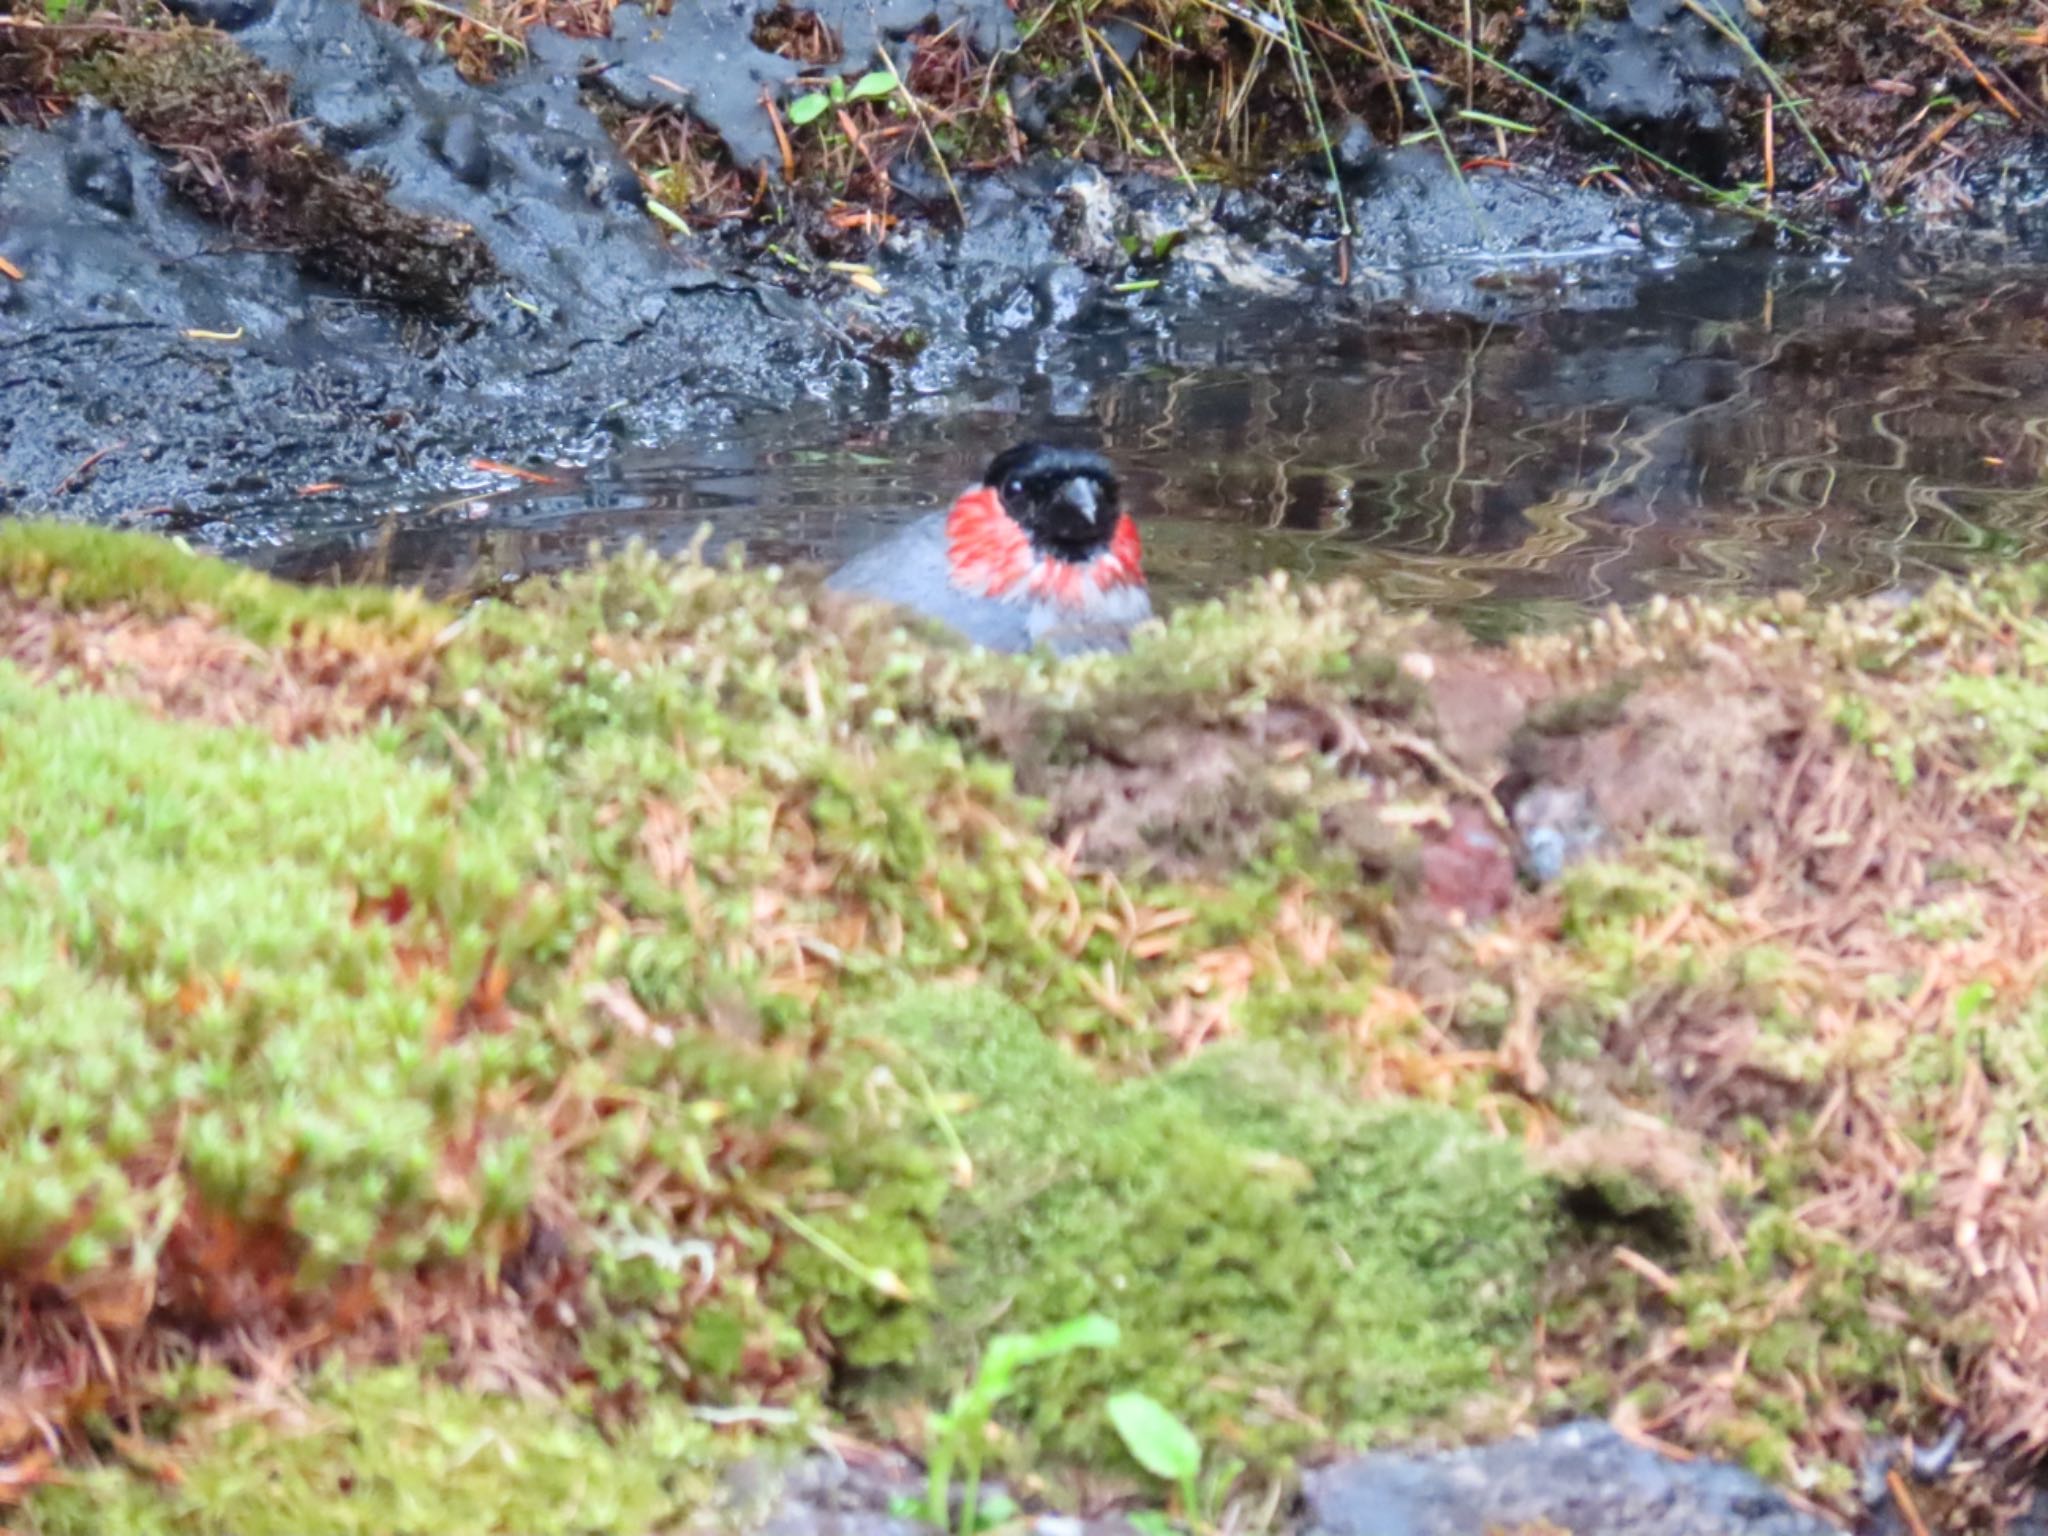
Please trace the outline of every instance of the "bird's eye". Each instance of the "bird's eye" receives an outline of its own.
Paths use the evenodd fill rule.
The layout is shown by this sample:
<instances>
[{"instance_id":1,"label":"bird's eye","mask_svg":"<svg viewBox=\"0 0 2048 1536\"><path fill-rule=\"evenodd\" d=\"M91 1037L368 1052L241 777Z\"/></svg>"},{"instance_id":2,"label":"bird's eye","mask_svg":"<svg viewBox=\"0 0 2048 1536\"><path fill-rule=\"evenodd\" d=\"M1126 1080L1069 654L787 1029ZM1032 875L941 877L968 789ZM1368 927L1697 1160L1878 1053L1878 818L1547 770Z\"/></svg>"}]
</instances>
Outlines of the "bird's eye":
<instances>
[{"instance_id":1,"label":"bird's eye","mask_svg":"<svg viewBox=\"0 0 2048 1536\"><path fill-rule=\"evenodd\" d=\"M1013 478L1007 483L1004 494L1008 497L1021 498L1025 490L1025 482L1020 478Z\"/></svg>"}]
</instances>

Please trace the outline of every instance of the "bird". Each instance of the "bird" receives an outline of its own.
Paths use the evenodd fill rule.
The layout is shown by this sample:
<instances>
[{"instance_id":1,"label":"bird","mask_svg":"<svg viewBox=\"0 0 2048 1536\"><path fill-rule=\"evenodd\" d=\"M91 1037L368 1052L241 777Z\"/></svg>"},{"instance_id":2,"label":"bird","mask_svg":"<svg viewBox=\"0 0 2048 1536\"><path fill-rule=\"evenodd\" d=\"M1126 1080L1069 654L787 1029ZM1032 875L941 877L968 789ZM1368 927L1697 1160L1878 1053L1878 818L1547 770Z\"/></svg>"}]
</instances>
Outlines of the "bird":
<instances>
[{"instance_id":1,"label":"bird","mask_svg":"<svg viewBox=\"0 0 2048 1536\"><path fill-rule=\"evenodd\" d=\"M1058 655L1128 649L1130 630L1152 616L1137 525L1121 508L1120 486L1110 461L1094 452L1033 441L1010 447L991 460L981 482L962 492L947 509L926 515L845 564L826 579L828 590L890 603L937 620L972 642L992 651L1023 652L1042 647Z\"/></svg>"}]
</instances>

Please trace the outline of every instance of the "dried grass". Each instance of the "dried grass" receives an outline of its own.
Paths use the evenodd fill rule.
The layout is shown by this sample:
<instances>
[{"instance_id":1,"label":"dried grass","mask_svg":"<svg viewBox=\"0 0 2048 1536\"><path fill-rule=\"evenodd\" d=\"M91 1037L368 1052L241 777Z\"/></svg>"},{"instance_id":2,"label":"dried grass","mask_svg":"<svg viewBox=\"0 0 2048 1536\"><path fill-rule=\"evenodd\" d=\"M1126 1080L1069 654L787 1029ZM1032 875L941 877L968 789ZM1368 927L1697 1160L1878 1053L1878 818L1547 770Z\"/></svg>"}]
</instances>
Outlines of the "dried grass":
<instances>
[{"instance_id":1,"label":"dried grass","mask_svg":"<svg viewBox=\"0 0 2048 1536\"><path fill-rule=\"evenodd\" d=\"M1618 1251L1609 1262L1633 1273L1646 1333L1617 1347L1612 1322L1559 1310L1544 1373L1559 1382L1611 1370L1615 1411L1643 1434L1700 1452L1740 1450L1764 1400L1797 1406L1780 1477L1808 1480L1842 1514L1857 1501L1822 1469L1860 1467L1872 1449L1871 1419L1930 1443L1953 1414L1967 1426L1966 1453L1939 1505L1951 1530L2009 1509L2016 1473L2048 1453L2048 1347L2039 1277L2048 1273L2048 1174L2034 1133L2025 1047L1994 1048L1997 1031L2025 1031L2048 959L2048 852L2025 834L2011 793L1986 789L1959 731L1927 697L1944 674L2008 667L2017 636L2003 625L1956 625L1929 644L1886 638L1895 666L1860 678L1856 658L1762 623L1702 637L1688 608L1671 621L1613 619L1592 645L1544 643L1536 654L1560 693L1636 677L1622 714L1549 758L1628 817L1629 843L1662 825L1704 835L1729 874L1589 937L1587 908L1570 890L1525 894L1472 955L1547 1031L1582 1032L1591 1005L1598 1054L1570 1070L1566 1094L1589 1124L1545 1154L1568 1177L1597 1172L1646 1181L1691 1212L1704 1244L1690 1265ZM1758 1368L1777 1323L1829 1305L1829 1250L1868 1261L1867 1323L1895 1345L1856 1365L1847 1346ZM1846 690L1883 701L1895 722L1922 721L1911 782L1842 730L1833 711ZM1744 1292L1708 1278L1781 1219L1803 1236ZM1438 1018L1470 1010L1463 976L1421 999ZM1720 701L1711 733L1687 737L1673 722L1704 707L1703 687ZM1907 922L1966 901L1967 923ZM1703 1323L1701 1284L1736 1313ZM1602 972L1602 944L1628 952L1624 975ZM1564 1291L1583 1293L1574 1258ZM1654 1414L1633 1405L1654 1384ZM1651 871L1662 855L1623 855ZM1774 728L1747 732L1760 710Z\"/></svg>"}]
</instances>

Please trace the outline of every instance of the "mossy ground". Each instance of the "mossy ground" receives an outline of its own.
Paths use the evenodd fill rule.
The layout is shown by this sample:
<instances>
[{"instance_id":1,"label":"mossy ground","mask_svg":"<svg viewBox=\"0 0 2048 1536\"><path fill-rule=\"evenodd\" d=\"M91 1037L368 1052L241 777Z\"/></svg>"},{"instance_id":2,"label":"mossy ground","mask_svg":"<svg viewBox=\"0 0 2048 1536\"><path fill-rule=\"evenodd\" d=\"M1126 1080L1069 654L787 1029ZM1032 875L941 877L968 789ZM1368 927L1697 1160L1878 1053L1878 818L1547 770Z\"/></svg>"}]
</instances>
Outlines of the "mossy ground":
<instances>
[{"instance_id":1,"label":"mossy ground","mask_svg":"<svg viewBox=\"0 0 2048 1536\"><path fill-rule=\"evenodd\" d=\"M461 1390L422 1378L417 1369L370 1368L350 1373L322 1371L252 1415L240 1414L190 1442L129 1439L109 1421L96 1425L109 1460L44 1487L28 1510L29 1530L48 1536L82 1536L163 1530L222 1536L391 1536L398 1532L501 1532L535 1536L673 1529L704 1505L712 1490L711 1471L737 1446L713 1447L713 1430L676 1404L664 1405L625 1427L604 1433L574 1407ZM219 1376L182 1384L194 1403L250 1394Z\"/></svg>"},{"instance_id":2,"label":"mossy ground","mask_svg":"<svg viewBox=\"0 0 2048 1536\"><path fill-rule=\"evenodd\" d=\"M1350 590L1265 587L1178 616L1125 657L1064 664L974 656L773 578L628 557L459 615L390 595L294 591L139 538L17 526L0 543L0 1289L8 1306L0 1481L30 1531L244 1530L251 1465L303 1528L670 1529L742 1443L719 1422L792 1410L911 1447L992 1334L1102 1310L1124 1325L1121 1348L1030 1373L1001 1416L1008 1470L1055 1502L1148 1494L1101 1418L1107 1392L1142 1386L1249 1465L1245 1490L1283 1486L1294 1458L1336 1445L1472 1433L1573 1410L1610 1411L1639 1436L1741 1457L1803 1497L1846 1511L1874 1435L1935 1433L1959 1406L1971 1430L1956 1520L1974 1519L2041 1448L2026 1275L2048 1254L2031 1124L2040 1089L2040 763L2031 662L2048 644L2033 577L1888 612L1668 608L1493 652L1379 611ZM1515 882L1491 786L1523 780L1585 789L1608 813L1608 857L1539 892ZM1705 680L1724 707L1711 753L1676 730ZM1165 760L1133 749L1134 721L1188 749Z\"/></svg>"},{"instance_id":3,"label":"mossy ground","mask_svg":"<svg viewBox=\"0 0 2048 1536\"><path fill-rule=\"evenodd\" d=\"M1551 1202L1523 1156L1455 1110L1408 1100L1365 1106L1344 1090L1341 1061L1273 1040L1218 1045L1182 1065L1109 1084L1047 1037L1016 1005L975 992L914 993L863 1021L908 1052L941 1093L965 1095L960 1126L974 1181L951 1200L947 1261L936 1273L935 1333L901 1382L866 1384L880 1398L892 1385L919 1401L945 1391L991 1325L1030 1331L1091 1311L1125 1321L1120 1348L1047 1367L1013 1421L1024 1463L1042 1456L1119 1464L1107 1420L1075 1409L1138 1379L1199 1427L1206 1443L1270 1467L1284 1454L1414 1432L1496 1390L1500 1373L1525 1366L1514 1343L1532 1324L1534 1283L1552 1227Z\"/></svg>"}]
</instances>

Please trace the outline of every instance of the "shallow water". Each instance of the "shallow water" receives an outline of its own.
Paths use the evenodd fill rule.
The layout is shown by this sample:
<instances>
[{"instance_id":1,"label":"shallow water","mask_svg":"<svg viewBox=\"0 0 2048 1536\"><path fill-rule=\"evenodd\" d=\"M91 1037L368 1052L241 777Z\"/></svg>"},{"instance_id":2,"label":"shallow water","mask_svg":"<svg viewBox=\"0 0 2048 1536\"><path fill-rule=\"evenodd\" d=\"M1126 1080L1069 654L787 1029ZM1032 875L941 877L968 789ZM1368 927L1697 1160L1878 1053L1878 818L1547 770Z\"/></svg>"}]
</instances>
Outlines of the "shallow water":
<instances>
[{"instance_id":1,"label":"shallow water","mask_svg":"<svg viewBox=\"0 0 2048 1536\"><path fill-rule=\"evenodd\" d=\"M1125 468L1158 597L1179 602L1278 566L1311 577L1353 574L1393 601L1439 605L1484 631L1514 628L1649 594L1800 589L1816 596L1852 595L2048 550L2048 270L1962 271L1897 251L1836 263L1737 253L1647 278L1625 305L1504 322L1286 311L1193 318L1162 337L1141 326L1105 329L1055 378L1014 362L949 395L776 416L711 439L627 449L540 486L488 475L343 537L273 550L258 560L295 576L366 576L448 587L562 567L632 537L679 549L705 524L763 559L836 558L957 492L995 449L1029 434L1100 444Z\"/></svg>"}]
</instances>

